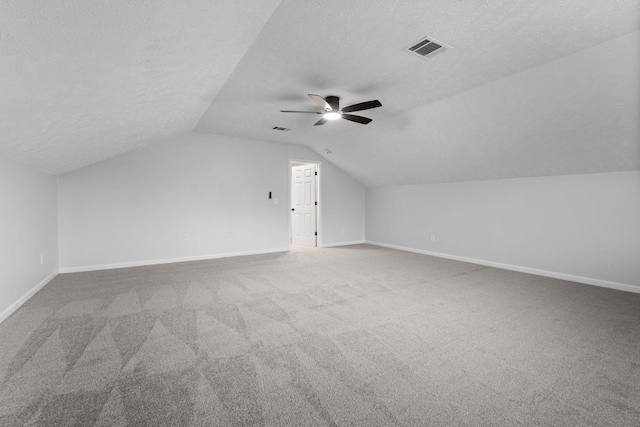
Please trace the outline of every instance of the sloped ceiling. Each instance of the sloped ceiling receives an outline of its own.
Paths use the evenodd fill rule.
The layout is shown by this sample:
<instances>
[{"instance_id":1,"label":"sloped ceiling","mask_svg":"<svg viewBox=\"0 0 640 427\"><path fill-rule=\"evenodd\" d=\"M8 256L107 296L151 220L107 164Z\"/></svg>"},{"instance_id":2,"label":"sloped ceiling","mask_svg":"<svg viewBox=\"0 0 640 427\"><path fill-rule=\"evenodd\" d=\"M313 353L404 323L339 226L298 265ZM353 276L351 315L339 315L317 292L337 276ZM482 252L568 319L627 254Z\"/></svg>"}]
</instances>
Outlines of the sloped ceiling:
<instances>
[{"instance_id":1,"label":"sloped ceiling","mask_svg":"<svg viewBox=\"0 0 640 427\"><path fill-rule=\"evenodd\" d=\"M0 155L52 173L63 173L168 137L191 131L308 145L323 156L325 147L334 153L325 157L369 187L377 186L640 169L639 88L628 83L638 80L640 12L638 0L494 1L296 1L196 1L158 5L140 1L84 2L26 0L0 4L0 55L8 60L0 63ZM308 93L340 96L342 106L378 98L384 107L361 113L375 121L364 126L341 120L314 127L317 116L279 113L280 109L315 110ZM453 47L426 62L401 50L428 35ZM275 125L292 129L285 133L272 130Z\"/></svg>"},{"instance_id":2,"label":"sloped ceiling","mask_svg":"<svg viewBox=\"0 0 640 427\"><path fill-rule=\"evenodd\" d=\"M74 0L2 0L0 4L0 157L31 165L43 171L55 174L66 172L127 152L160 139L191 131L259 34L279 3L275 0L216 0L164 1L124 0L102 1Z\"/></svg>"}]
</instances>

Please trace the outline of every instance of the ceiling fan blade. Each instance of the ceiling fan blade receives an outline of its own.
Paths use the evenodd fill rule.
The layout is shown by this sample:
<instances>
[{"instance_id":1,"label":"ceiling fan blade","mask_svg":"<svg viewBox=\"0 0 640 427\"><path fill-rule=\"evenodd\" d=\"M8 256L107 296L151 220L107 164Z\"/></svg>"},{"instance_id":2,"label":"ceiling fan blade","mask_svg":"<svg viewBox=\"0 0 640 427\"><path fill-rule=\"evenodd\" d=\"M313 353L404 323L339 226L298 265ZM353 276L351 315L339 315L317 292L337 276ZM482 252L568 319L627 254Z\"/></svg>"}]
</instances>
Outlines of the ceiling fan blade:
<instances>
[{"instance_id":1,"label":"ceiling fan blade","mask_svg":"<svg viewBox=\"0 0 640 427\"><path fill-rule=\"evenodd\" d=\"M340 111L347 112L353 112L365 110L380 107L383 105L377 100L371 100L373 101L369 101L356 104L346 107L345 107Z\"/></svg>"},{"instance_id":2,"label":"ceiling fan blade","mask_svg":"<svg viewBox=\"0 0 640 427\"><path fill-rule=\"evenodd\" d=\"M313 125L316 126L317 126L325 124L327 121L327 119L323 118L321 119Z\"/></svg>"},{"instance_id":3,"label":"ceiling fan blade","mask_svg":"<svg viewBox=\"0 0 640 427\"><path fill-rule=\"evenodd\" d=\"M355 122L366 125L372 121L372 119L356 115L348 114L342 114L341 117L343 119Z\"/></svg>"},{"instance_id":4,"label":"ceiling fan blade","mask_svg":"<svg viewBox=\"0 0 640 427\"><path fill-rule=\"evenodd\" d=\"M280 110L280 112L291 113L304 113L319 114L323 114L322 112L304 111L285 110L284 110Z\"/></svg>"},{"instance_id":5,"label":"ceiling fan blade","mask_svg":"<svg viewBox=\"0 0 640 427\"><path fill-rule=\"evenodd\" d=\"M331 109L331 107L327 101L322 97L318 95L310 94L308 94L309 98L321 107L326 110Z\"/></svg>"}]
</instances>

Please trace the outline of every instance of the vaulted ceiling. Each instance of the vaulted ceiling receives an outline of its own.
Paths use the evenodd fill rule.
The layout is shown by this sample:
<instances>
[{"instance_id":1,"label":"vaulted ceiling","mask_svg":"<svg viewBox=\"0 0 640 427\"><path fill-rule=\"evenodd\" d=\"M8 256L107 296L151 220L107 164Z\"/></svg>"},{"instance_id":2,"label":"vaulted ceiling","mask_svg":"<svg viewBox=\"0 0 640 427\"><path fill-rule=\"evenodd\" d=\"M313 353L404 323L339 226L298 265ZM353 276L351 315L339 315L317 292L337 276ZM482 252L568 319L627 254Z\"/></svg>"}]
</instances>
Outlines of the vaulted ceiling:
<instances>
[{"instance_id":1,"label":"vaulted ceiling","mask_svg":"<svg viewBox=\"0 0 640 427\"><path fill-rule=\"evenodd\" d=\"M368 186L425 183L640 169L640 87L628 84L639 79L640 4L637 0L449 1L376 1L300 0L154 2L117 0L110 2L17 0L0 3L0 156L55 174L67 172L166 138L192 131L307 145ZM314 127L316 115L279 113L279 109L318 110L306 95L310 93L340 96L342 106L378 98L384 107L360 113L374 120L365 126L341 120ZM426 61L402 50L428 35L452 48ZM273 131L274 125L292 129L287 132Z\"/></svg>"}]
</instances>

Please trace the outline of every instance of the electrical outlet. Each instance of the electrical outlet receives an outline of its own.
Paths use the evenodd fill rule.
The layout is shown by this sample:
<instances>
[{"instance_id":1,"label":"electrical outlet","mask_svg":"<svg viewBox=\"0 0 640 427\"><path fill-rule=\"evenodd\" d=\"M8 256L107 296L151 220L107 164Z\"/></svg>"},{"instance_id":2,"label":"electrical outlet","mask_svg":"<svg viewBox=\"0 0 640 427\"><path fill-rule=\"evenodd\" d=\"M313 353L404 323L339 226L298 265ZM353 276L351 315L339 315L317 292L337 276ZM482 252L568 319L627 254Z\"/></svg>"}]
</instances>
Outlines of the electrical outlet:
<instances>
[{"instance_id":1,"label":"electrical outlet","mask_svg":"<svg viewBox=\"0 0 640 427\"><path fill-rule=\"evenodd\" d=\"M436 240L435 235L433 234L430 235L430 240L433 242L437 241Z\"/></svg>"},{"instance_id":2,"label":"electrical outlet","mask_svg":"<svg viewBox=\"0 0 640 427\"><path fill-rule=\"evenodd\" d=\"M189 234L187 233L185 233L184 236L183 235L185 241L189 240Z\"/></svg>"},{"instance_id":3,"label":"electrical outlet","mask_svg":"<svg viewBox=\"0 0 640 427\"><path fill-rule=\"evenodd\" d=\"M43 265L44 261L44 257L42 253L40 256L40 264Z\"/></svg>"}]
</instances>

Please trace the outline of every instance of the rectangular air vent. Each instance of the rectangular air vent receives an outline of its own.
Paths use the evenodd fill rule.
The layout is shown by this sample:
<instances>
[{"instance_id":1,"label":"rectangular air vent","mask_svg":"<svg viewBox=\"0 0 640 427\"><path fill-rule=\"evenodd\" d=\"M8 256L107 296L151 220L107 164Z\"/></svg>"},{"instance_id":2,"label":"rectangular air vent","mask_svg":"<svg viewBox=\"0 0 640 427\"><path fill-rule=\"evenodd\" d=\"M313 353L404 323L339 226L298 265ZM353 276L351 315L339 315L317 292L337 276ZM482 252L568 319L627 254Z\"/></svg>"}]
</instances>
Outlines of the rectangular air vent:
<instances>
[{"instance_id":1,"label":"rectangular air vent","mask_svg":"<svg viewBox=\"0 0 640 427\"><path fill-rule=\"evenodd\" d=\"M285 132L290 130L289 128L279 127L276 126L271 129L281 131Z\"/></svg>"},{"instance_id":2,"label":"rectangular air vent","mask_svg":"<svg viewBox=\"0 0 640 427\"><path fill-rule=\"evenodd\" d=\"M427 59L432 57L450 48L450 47L442 43L431 38L423 38L418 42L404 49L406 51L410 53L423 59Z\"/></svg>"}]
</instances>

